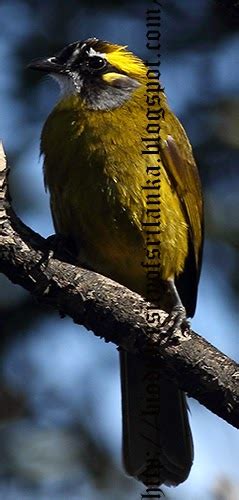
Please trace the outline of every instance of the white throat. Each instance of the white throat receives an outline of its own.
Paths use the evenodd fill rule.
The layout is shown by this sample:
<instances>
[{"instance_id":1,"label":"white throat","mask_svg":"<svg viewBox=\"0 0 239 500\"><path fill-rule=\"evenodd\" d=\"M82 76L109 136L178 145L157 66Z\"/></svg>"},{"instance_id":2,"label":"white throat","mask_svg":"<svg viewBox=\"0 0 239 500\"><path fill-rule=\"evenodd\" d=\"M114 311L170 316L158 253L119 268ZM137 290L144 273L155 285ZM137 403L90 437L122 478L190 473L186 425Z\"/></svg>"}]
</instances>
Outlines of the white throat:
<instances>
[{"instance_id":1,"label":"white throat","mask_svg":"<svg viewBox=\"0 0 239 500\"><path fill-rule=\"evenodd\" d=\"M69 76L55 73L50 74L50 75L58 84L60 88L60 91L61 97L65 97L74 94L72 95L79 93L80 91L80 87L79 85L81 82L78 75L77 80L77 85L75 80L74 79L74 75Z\"/></svg>"}]
</instances>

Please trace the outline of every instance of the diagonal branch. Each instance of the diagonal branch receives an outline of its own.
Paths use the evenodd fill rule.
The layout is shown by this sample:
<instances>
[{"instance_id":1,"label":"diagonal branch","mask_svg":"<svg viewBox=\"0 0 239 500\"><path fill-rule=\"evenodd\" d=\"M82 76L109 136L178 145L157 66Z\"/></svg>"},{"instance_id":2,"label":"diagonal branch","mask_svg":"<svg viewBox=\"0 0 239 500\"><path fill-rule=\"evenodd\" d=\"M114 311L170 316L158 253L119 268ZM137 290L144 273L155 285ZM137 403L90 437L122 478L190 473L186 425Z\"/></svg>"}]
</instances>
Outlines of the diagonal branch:
<instances>
[{"instance_id":1,"label":"diagonal branch","mask_svg":"<svg viewBox=\"0 0 239 500\"><path fill-rule=\"evenodd\" d=\"M22 286L35 296L41 303L50 305L64 315L70 316L76 324L82 324L96 335L114 343L118 346L132 352L158 356L164 374L173 380L184 390L213 412L237 428L239 428L239 366L193 331L184 332L177 330L167 339L160 334L159 325L167 314L163 311L154 312L143 298L124 287L98 274L70 264L59 258L49 257L49 243L22 223L17 217L12 209L8 190L7 179L8 170L3 149L0 149L0 269L12 282Z\"/></svg>"}]
</instances>

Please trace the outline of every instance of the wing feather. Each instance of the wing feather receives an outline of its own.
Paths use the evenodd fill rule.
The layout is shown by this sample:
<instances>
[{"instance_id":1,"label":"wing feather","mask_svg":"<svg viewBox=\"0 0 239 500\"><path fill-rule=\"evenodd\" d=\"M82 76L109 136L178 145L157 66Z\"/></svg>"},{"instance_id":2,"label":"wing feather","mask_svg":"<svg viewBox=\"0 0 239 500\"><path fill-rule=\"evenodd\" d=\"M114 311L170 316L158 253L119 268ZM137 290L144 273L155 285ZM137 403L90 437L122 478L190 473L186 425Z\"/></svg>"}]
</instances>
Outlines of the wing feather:
<instances>
[{"instance_id":1,"label":"wing feather","mask_svg":"<svg viewBox=\"0 0 239 500\"><path fill-rule=\"evenodd\" d=\"M170 179L172 186L175 190L181 202L183 212L189 228L189 254L185 264L185 270L182 276L178 280L178 287L181 299L185 306L189 315L193 316L196 304L197 290L201 267L203 239L203 201L201 189L201 185L197 167L193 155L191 147L183 128L177 120L177 139L170 135L162 141L161 158L164 166ZM180 141L183 146L183 151L180 147Z\"/></svg>"}]
</instances>

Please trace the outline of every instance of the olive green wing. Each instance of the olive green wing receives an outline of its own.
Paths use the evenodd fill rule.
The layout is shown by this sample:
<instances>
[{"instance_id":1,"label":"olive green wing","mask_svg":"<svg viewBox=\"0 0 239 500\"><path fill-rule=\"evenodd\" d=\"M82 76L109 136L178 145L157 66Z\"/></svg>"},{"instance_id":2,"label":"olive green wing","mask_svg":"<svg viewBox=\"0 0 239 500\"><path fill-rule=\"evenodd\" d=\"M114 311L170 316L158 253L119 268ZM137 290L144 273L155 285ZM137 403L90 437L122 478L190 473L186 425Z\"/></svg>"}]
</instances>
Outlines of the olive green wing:
<instances>
[{"instance_id":1,"label":"olive green wing","mask_svg":"<svg viewBox=\"0 0 239 500\"><path fill-rule=\"evenodd\" d=\"M189 316L193 316L196 306L197 290L201 267L203 240L203 201L200 180L197 167L193 156L191 146L183 129L176 118L175 121L176 139L169 134L162 142L161 157L164 167L171 182L172 188L176 191L181 203L182 209L189 228L189 250L185 265L184 271L175 282L179 292L182 301Z\"/></svg>"}]
</instances>

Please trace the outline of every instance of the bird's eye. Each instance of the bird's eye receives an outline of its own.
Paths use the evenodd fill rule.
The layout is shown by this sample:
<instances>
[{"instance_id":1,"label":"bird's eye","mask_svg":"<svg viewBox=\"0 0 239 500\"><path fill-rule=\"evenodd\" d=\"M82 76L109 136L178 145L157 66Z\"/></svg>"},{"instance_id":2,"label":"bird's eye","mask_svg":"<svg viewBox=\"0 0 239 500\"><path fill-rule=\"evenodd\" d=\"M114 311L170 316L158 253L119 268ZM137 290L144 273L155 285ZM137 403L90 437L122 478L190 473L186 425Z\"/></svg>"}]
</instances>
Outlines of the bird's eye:
<instances>
[{"instance_id":1,"label":"bird's eye","mask_svg":"<svg viewBox=\"0 0 239 500\"><path fill-rule=\"evenodd\" d=\"M106 60L100 57L96 56L90 56L88 62L90 68L95 70L99 70L103 69L106 65L107 64Z\"/></svg>"}]
</instances>

